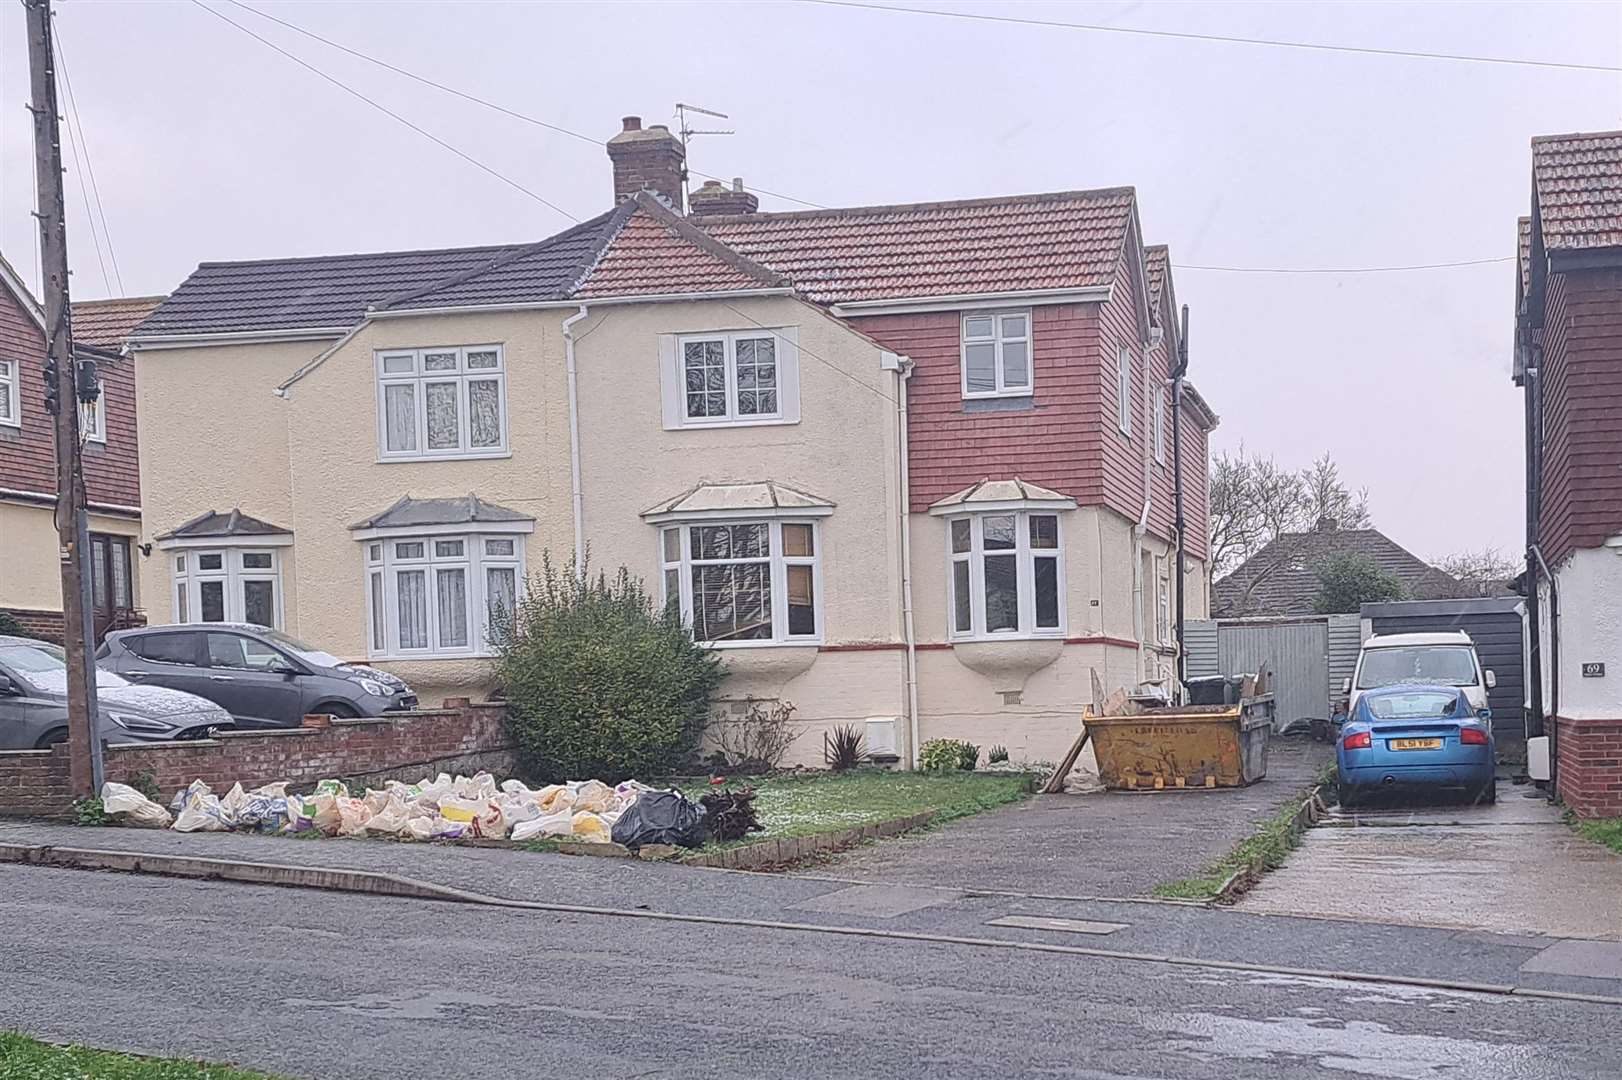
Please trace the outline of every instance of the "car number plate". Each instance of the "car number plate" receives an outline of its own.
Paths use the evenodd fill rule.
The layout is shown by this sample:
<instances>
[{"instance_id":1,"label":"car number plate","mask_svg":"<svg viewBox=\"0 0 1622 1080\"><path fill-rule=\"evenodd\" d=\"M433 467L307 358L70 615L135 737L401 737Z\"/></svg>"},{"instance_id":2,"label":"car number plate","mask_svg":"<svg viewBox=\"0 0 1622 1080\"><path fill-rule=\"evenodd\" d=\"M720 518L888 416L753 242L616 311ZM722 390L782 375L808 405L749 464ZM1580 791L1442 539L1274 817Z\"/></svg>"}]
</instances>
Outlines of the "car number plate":
<instances>
[{"instance_id":1,"label":"car number plate","mask_svg":"<svg viewBox=\"0 0 1622 1080\"><path fill-rule=\"evenodd\" d=\"M1397 751L1422 750L1438 749L1442 747L1444 741L1439 738L1404 738L1390 740L1390 749Z\"/></svg>"}]
</instances>

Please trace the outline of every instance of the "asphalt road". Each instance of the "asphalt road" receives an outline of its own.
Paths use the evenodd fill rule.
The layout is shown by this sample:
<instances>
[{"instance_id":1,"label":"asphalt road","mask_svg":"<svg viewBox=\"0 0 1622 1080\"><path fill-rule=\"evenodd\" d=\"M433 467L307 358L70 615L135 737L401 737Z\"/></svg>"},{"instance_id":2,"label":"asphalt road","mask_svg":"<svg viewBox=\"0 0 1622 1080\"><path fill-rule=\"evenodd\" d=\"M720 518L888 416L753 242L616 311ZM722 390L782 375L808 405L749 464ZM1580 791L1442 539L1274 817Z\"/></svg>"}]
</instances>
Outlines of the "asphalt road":
<instances>
[{"instance_id":1,"label":"asphalt road","mask_svg":"<svg viewBox=\"0 0 1622 1080\"><path fill-rule=\"evenodd\" d=\"M1205 1078L1345 1077L1608 1080L1622 1072L1617 1006L1438 991L946 944L571 915L0 865L0 1026L102 1046L225 1060L309 1078L750 1077L950 1077Z\"/></svg>"}]
</instances>

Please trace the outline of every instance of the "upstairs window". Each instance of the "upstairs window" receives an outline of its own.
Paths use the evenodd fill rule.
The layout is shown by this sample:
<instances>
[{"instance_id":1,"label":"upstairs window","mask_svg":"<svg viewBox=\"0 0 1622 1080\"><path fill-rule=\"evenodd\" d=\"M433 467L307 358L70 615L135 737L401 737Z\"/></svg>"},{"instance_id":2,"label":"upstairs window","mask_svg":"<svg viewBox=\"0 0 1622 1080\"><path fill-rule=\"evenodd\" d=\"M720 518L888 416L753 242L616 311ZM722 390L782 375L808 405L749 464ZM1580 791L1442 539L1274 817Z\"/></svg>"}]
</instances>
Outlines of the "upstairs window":
<instances>
[{"instance_id":1,"label":"upstairs window","mask_svg":"<svg viewBox=\"0 0 1622 1080\"><path fill-rule=\"evenodd\" d=\"M19 369L17 360L0 359L0 424L20 427Z\"/></svg>"},{"instance_id":2,"label":"upstairs window","mask_svg":"<svg viewBox=\"0 0 1622 1080\"><path fill-rule=\"evenodd\" d=\"M799 421L798 351L796 327L661 336L664 427L673 428L791 423Z\"/></svg>"},{"instance_id":3,"label":"upstairs window","mask_svg":"<svg viewBox=\"0 0 1622 1080\"><path fill-rule=\"evenodd\" d=\"M382 350L376 353L379 457L383 460L405 460L505 456L508 452L504 357L501 345Z\"/></svg>"},{"instance_id":4,"label":"upstairs window","mask_svg":"<svg viewBox=\"0 0 1622 1080\"><path fill-rule=\"evenodd\" d=\"M1166 390L1162 387L1155 389L1153 421L1153 449L1155 461L1162 466L1166 464L1166 421L1167 407Z\"/></svg>"},{"instance_id":5,"label":"upstairs window","mask_svg":"<svg viewBox=\"0 0 1622 1080\"><path fill-rule=\"evenodd\" d=\"M980 514L949 519L950 636L961 639L1009 636L1062 636L1064 619L1063 588L1058 515L1047 513L1013 512Z\"/></svg>"},{"instance_id":6,"label":"upstairs window","mask_svg":"<svg viewBox=\"0 0 1622 1080\"><path fill-rule=\"evenodd\" d=\"M1118 427L1121 433L1130 437L1132 433L1132 372L1133 360L1131 352L1126 346L1120 346L1117 351L1116 374L1117 406Z\"/></svg>"},{"instance_id":7,"label":"upstairs window","mask_svg":"<svg viewBox=\"0 0 1622 1080\"><path fill-rule=\"evenodd\" d=\"M104 399L105 389L94 401L80 404L80 427L82 440L105 442L106 437Z\"/></svg>"},{"instance_id":8,"label":"upstairs window","mask_svg":"<svg viewBox=\"0 0 1622 1080\"><path fill-rule=\"evenodd\" d=\"M1031 316L1029 310L1005 313L977 313L963 315L961 340L962 392L964 398L1007 396L1026 396L1032 394L1032 366Z\"/></svg>"}]
</instances>

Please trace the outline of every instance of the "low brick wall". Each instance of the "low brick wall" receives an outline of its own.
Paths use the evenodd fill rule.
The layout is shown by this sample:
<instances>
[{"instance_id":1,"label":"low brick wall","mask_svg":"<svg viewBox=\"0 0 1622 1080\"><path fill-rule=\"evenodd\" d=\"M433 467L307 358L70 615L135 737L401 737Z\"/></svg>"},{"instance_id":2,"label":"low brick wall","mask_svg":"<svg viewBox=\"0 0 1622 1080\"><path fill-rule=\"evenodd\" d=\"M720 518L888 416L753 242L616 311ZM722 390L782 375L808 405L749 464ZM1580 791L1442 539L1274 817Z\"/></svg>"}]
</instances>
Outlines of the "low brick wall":
<instances>
[{"instance_id":1,"label":"low brick wall","mask_svg":"<svg viewBox=\"0 0 1622 1080\"><path fill-rule=\"evenodd\" d=\"M387 778L414 779L437 771L469 773L483 768L503 776L513 771L513 756L504 725L506 707L501 703L479 703L372 718L332 721L329 727L222 733L214 739L166 743L112 744L104 749L106 779L126 783L148 773L166 800L198 778L222 793L235 781L250 787L286 779L298 791L326 778L353 778L379 785ZM0 752L0 815L66 816L72 801L66 743L48 750Z\"/></svg>"},{"instance_id":2,"label":"low brick wall","mask_svg":"<svg viewBox=\"0 0 1622 1080\"><path fill-rule=\"evenodd\" d=\"M1599 818L1622 817L1622 719L1578 719L1556 718L1557 786L1564 804L1579 818Z\"/></svg>"}]
</instances>

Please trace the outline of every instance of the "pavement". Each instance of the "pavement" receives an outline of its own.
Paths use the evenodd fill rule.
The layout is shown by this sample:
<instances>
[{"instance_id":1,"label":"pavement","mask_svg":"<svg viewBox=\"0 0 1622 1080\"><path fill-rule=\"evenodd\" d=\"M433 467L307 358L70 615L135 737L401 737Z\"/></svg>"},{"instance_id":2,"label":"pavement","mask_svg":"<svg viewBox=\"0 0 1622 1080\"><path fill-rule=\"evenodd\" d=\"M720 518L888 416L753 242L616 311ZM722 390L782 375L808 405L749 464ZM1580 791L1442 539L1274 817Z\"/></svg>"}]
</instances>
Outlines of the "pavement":
<instances>
[{"instance_id":1,"label":"pavement","mask_svg":"<svg viewBox=\"0 0 1622 1080\"><path fill-rule=\"evenodd\" d=\"M224 1061L317 1080L397 1080L402 1077L840 1077L905 1078L1042 1076L1114 1080L1171 1080L1382 1077L1418 1080L1611 1080L1622 1072L1622 1045L1614 1035L1622 1006L1216 968L963 943L930 936L884 938L757 926L574 914L17 866L0 866L6 918L0 921L0 1027L105 1047ZM880 915L823 883L638 864L624 868L664 884L671 907L705 881L762 881L820 890L822 917L912 926L958 901L911 909L893 885ZM1184 939L1228 937L1244 919L1289 938L1296 921L1142 902L1116 905L1127 932L1143 932L1133 911L1215 919L1203 929L1183 928ZM618 878L612 861L536 855L534 861L580 881ZM1372 926L1373 937L1396 936L1410 951L1439 953L1442 931ZM285 848L332 849L340 844L280 842ZM1354 943L1344 924L1317 921Z\"/></svg>"},{"instance_id":2,"label":"pavement","mask_svg":"<svg viewBox=\"0 0 1622 1080\"><path fill-rule=\"evenodd\" d=\"M1622 941L1622 856L1580 838L1566 826L1560 809L1547 802L1540 791L1499 781L1497 804L1337 809L1318 827L1308 831L1282 868L1264 877L1239 903L1239 911L1367 920L1373 917L1388 923ZM1622 977L1622 947L1614 946L1614 972Z\"/></svg>"},{"instance_id":3,"label":"pavement","mask_svg":"<svg viewBox=\"0 0 1622 1080\"><path fill-rule=\"evenodd\" d=\"M1053 894L1120 897L1149 895L1157 884L1197 876L1286 803L1296 800L1333 758L1332 746L1295 737L1272 739L1266 779L1244 789L1199 789L1042 796L877 845L855 849L830 860L828 873L881 881L920 882L966 888L997 888Z\"/></svg>"}]
</instances>

